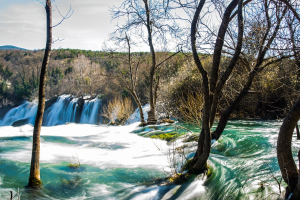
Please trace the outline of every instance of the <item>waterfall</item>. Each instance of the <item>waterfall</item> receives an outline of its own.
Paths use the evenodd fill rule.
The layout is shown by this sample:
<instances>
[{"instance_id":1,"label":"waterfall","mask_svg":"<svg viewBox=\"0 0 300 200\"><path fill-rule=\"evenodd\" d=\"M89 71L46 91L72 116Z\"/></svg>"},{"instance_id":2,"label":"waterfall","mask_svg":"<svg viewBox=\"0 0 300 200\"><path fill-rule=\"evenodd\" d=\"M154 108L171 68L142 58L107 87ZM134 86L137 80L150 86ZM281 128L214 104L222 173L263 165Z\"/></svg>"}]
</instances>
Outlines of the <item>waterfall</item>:
<instances>
[{"instance_id":1,"label":"waterfall","mask_svg":"<svg viewBox=\"0 0 300 200\"><path fill-rule=\"evenodd\" d=\"M43 122L43 126L52 126L78 122L84 124L97 124L99 120L99 110L101 105L101 101L97 98L90 100L85 100L74 97L70 95L62 95L57 98L56 102L46 109L44 113ZM16 123L15 125L34 124L37 110L37 102L26 102L21 105L17 107L10 110L3 118L0 122L0 126L8 126L12 125Z\"/></svg>"},{"instance_id":2,"label":"waterfall","mask_svg":"<svg viewBox=\"0 0 300 200\"><path fill-rule=\"evenodd\" d=\"M80 123L85 124L96 124L97 122L98 116L98 112L100 105L101 101L97 98L90 101L86 100L86 102L84 104L83 109L80 120Z\"/></svg>"},{"instance_id":3,"label":"waterfall","mask_svg":"<svg viewBox=\"0 0 300 200\"><path fill-rule=\"evenodd\" d=\"M4 116L3 120L0 120L0 126L9 126L11 125L15 122L22 120L24 124L29 124L27 123L34 124L35 119L37 111L37 103L35 102L25 102L25 103L17 107L13 108Z\"/></svg>"},{"instance_id":4,"label":"waterfall","mask_svg":"<svg viewBox=\"0 0 300 200\"><path fill-rule=\"evenodd\" d=\"M43 122L43 125L47 126L51 126L64 124L68 122L75 122L76 110L78 106L77 104L78 98L74 98L69 95L61 95L57 100L52 106L45 111Z\"/></svg>"},{"instance_id":5,"label":"waterfall","mask_svg":"<svg viewBox=\"0 0 300 200\"><path fill-rule=\"evenodd\" d=\"M141 118L140 120L140 115L139 108L137 108L134 113L130 116L126 123L127 124L131 124L136 122L140 122ZM144 116L145 121L147 121L148 117L148 113L150 110L150 104L145 104L147 105L142 106L142 108Z\"/></svg>"}]
</instances>

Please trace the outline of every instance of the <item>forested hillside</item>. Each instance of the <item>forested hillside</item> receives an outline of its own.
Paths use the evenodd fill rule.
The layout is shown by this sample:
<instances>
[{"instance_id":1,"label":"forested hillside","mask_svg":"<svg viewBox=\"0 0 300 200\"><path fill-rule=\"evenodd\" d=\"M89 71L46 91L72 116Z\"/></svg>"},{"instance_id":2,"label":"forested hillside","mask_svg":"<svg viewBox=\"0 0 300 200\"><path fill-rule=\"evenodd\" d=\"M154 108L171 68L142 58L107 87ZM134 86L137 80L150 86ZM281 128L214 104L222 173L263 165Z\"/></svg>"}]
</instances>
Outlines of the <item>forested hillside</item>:
<instances>
[{"instance_id":1,"label":"forested hillside","mask_svg":"<svg viewBox=\"0 0 300 200\"><path fill-rule=\"evenodd\" d=\"M125 86L129 84L130 74L128 63L128 53L87 51L83 50L63 49L53 50L51 55L47 77L46 94L47 99L64 94L70 94L78 97L83 96L97 96L106 102L118 96L126 97L131 96ZM284 116L291 106L298 92L297 85L299 78L294 60L290 59L286 59L278 63L271 65L258 75L252 85L251 91L237 108L233 117L243 117L280 118ZM27 50L2 50L0 53L0 94L1 108L8 105L16 106L24 100L31 101L37 98L40 68L44 50L31 51ZM195 66L190 53L178 53L166 62L157 70L156 75L159 79L157 101L160 102L157 107L157 112L163 112L175 116L182 116L180 105L191 95L195 97L201 92L202 88L200 75ZM149 80L148 76L151 59L149 53L137 52L139 53L131 53L133 65L136 69L135 73L136 79L136 89L138 97L143 105L148 102L148 95ZM222 93L218 110L223 112L222 108L232 102L233 98L242 87L248 72L246 67L241 63L235 69L233 74L226 83L225 89ZM170 56L172 53L162 52L157 53L158 59L162 61ZM212 63L212 56L208 55L202 55L205 65L208 66ZM225 65L229 62L230 58L223 57L221 62Z\"/></svg>"}]
</instances>

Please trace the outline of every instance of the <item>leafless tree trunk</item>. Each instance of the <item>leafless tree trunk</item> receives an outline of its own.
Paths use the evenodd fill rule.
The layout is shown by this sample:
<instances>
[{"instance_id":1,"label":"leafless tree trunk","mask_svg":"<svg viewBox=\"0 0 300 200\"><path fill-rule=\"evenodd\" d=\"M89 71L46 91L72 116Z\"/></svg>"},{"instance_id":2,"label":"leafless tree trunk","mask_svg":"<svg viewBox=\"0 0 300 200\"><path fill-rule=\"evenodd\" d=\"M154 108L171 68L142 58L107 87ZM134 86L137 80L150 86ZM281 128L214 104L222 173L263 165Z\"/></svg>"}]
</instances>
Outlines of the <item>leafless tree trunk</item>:
<instances>
[{"instance_id":1,"label":"leafless tree trunk","mask_svg":"<svg viewBox=\"0 0 300 200\"><path fill-rule=\"evenodd\" d=\"M211 145L211 139L212 137L210 131L215 115L219 97L222 88L231 73L234 66L235 65L241 51L242 42L243 34L243 21L242 14L243 0L233 0L228 6L224 14L222 22L220 26L218 36L216 40L214 53L213 64L211 73L210 86L209 85L209 80L207 71L204 68L198 55L196 45L196 41L197 23L202 9L205 3L205 0L201 0L194 15L191 27L191 43L193 55L194 60L196 65L202 76L204 99L203 113L202 122L202 128L198 142L198 148L195 155L193 159L193 167L188 171L191 173L198 173L206 169L206 163L210 153ZM232 12L239 2L238 11L238 25L239 29L238 40L238 44L236 48L235 53L225 73L221 78L218 85L218 73L220 64L221 54L222 49L227 28L230 21L230 17Z\"/></svg>"},{"instance_id":2,"label":"leafless tree trunk","mask_svg":"<svg viewBox=\"0 0 300 200\"><path fill-rule=\"evenodd\" d=\"M154 75L156 66L156 62L155 51L153 46L152 37L151 23L150 18L150 12L148 4L148 0L142 0L144 1L147 19L146 26L147 26L148 38L148 42L150 47L150 51L152 60L152 64L150 70L150 76L149 95L150 111L148 112L148 116L147 123L150 124L156 124L157 120L155 114L155 104L154 100L155 98L153 93Z\"/></svg>"},{"instance_id":3,"label":"leafless tree trunk","mask_svg":"<svg viewBox=\"0 0 300 200\"><path fill-rule=\"evenodd\" d=\"M259 73L268 66L284 59L286 57L282 56L282 57L271 60L269 62L265 62L269 60L265 58L265 54L266 55L280 28L280 25L285 14L287 10L286 7L283 11L281 16L277 15L277 23L275 28L271 35L270 39L267 41L267 35L270 34L271 24L271 22L268 22L268 25L267 30L264 37L263 38L263 43L267 42L266 46L262 45L260 48L255 67L254 68L249 74L247 81L244 86L243 89L238 95L235 99L230 105L222 114L217 127L213 134L213 138L215 139L219 139L224 130L230 115L239 104L242 100L249 92L251 86L254 79L257 75ZM266 3L265 4L265 11L268 19L268 7ZM213 119L215 115L211 115L211 123L213 123ZM216 98L214 95L214 99Z\"/></svg>"},{"instance_id":4,"label":"leafless tree trunk","mask_svg":"<svg viewBox=\"0 0 300 200\"><path fill-rule=\"evenodd\" d=\"M292 199L300 199L300 176L292 154L291 145L293 132L295 128L300 117L300 99L293 107L284 120L279 132L277 143L277 157L282 176L284 180L288 185L287 189L287 193L293 193L291 200Z\"/></svg>"},{"instance_id":5,"label":"leafless tree trunk","mask_svg":"<svg viewBox=\"0 0 300 200\"><path fill-rule=\"evenodd\" d=\"M28 186L31 187L39 187L42 183L41 184L40 173L39 161L40 159L40 135L43 116L45 105L45 91L46 75L47 69L49 62L51 48L52 40L52 15L51 0L46 0L46 4L45 8L46 10L47 26L47 39L45 52L41 70L39 88L39 96L37 113L34 126L33 135L32 157L31 162L30 174Z\"/></svg>"},{"instance_id":6,"label":"leafless tree trunk","mask_svg":"<svg viewBox=\"0 0 300 200\"><path fill-rule=\"evenodd\" d=\"M127 35L126 34L126 39L128 47L128 59L130 71L130 87L127 87L128 90L134 99L137 105L138 105L140 116L140 120L143 126L145 123L144 115L143 113L142 106L138 97L135 91L135 87L136 83L134 80L136 80L138 66L139 62L137 65L135 75L135 79L133 79L133 72L131 62L131 52L130 41Z\"/></svg>"}]
</instances>

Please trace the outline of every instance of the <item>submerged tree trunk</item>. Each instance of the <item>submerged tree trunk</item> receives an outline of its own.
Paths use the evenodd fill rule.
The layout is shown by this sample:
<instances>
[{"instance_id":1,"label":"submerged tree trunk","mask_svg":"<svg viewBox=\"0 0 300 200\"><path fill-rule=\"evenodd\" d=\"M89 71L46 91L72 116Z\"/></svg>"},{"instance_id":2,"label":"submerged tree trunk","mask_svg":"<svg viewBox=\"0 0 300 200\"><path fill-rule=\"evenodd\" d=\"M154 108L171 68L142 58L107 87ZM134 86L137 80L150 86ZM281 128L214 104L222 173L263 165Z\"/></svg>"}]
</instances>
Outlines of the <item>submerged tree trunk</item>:
<instances>
[{"instance_id":1,"label":"submerged tree trunk","mask_svg":"<svg viewBox=\"0 0 300 200\"><path fill-rule=\"evenodd\" d=\"M45 104L45 90L46 74L49 61L51 48L52 38L52 15L51 0L46 0L46 4L45 8L46 10L47 24L47 38L46 47L43 60L40 77L39 90L38 108L34 126L33 135L33 140L32 153L30 173L29 181L28 186L31 187L37 187L41 185L40 172L39 162L40 158L40 135L43 116L44 112Z\"/></svg>"},{"instance_id":2,"label":"submerged tree trunk","mask_svg":"<svg viewBox=\"0 0 300 200\"><path fill-rule=\"evenodd\" d=\"M300 199L300 184L299 179L300 179L298 170L293 157L292 152L291 146L293 133L298 121L300 118L300 99L293 107L284 120L279 132L277 143L277 157L282 176L285 182L288 184L287 189L287 196L289 196L292 192L293 194L291 199Z\"/></svg>"}]
</instances>

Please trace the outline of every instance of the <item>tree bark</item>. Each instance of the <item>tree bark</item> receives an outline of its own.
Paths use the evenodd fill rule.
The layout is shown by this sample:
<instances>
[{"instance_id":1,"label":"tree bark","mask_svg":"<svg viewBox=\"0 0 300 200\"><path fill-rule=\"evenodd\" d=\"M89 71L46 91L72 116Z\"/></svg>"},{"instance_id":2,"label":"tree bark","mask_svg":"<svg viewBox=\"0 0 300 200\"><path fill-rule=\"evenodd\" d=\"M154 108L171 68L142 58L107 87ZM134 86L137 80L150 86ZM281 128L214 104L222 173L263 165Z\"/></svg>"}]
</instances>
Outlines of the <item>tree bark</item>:
<instances>
[{"instance_id":1,"label":"tree bark","mask_svg":"<svg viewBox=\"0 0 300 200\"><path fill-rule=\"evenodd\" d=\"M298 101L292 108L284 120L279 132L277 143L277 157L282 176L284 180L288 185L288 187L287 191L292 192L293 192L292 199L299 199L300 195L300 191L296 188L300 187L298 180L300 178L298 177L299 173L297 167L293 158L291 146L293 132L297 123L300 118L300 100L298 100Z\"/></svg>"},{"instance_id":2,"label":"tree bark","mask_svg":"<svg viewBox=\"0 0 300 200\"><path fill-rule=\"evenodd\" d=\"M243 41L244 24L243 23L243 15L242 11L243 3L242 1L239 1L239 8L237 12L238 16L238 35L237 44L234 55L231 60L220 80L218 82L216 87L213 91L211 86L211 91L213 96L210 97L211 104L210 123L210 128L213 125L215 118L219 101L220 94L225 84L229 77L237 62L241 52ZM224 30L220 28L219 32L220 38L222 35L222 46L224 42L223 42L228 25L230 20L230 16L233 10L236 6L238 2L236 1L232 1L232 2L228 8L227 8L223 18L222 25L226 27L226 29ZM218 64L217 68L219 68L221 56L221 51L217 50L218 52L218 57L215 58L215 54L214 56L214 60L215 64ZM212 82L211 82L211 84L217 84ZM224 33L220 31L225 31Z\"/></svg>"},{"instance_id":3,"label":"tree bark","mask_svg":"<svg viewBox=\"0 0 300 200\"><path fill-rule=\"evenodd\" d=\"M139 109L140 115L141 124L144 125L145 125L145 123L144 116L141 104L139 99L135 91L135 82L133 80L133 74L131 62L131 49L129 37L128 37L126 33L126 39L128 46L128 58L130 73L130 88L127 88L130 93L134 99L136 103L137 104ZM137 74L137 70L138 66L137 64L136 72ZM136 79L136 74L135 77Z\"/></svg>"},{"instance_id":4,"label":"tree bark","mask_svg":"<svg viewBox=\"0 0 300 200\"><path fill-rule=\"evenodd\" d=\"M143 126L145 123L144 116L142 106L138 97L137 96L135 91L131 90L128 91L131 93L131 94L135 101L138 106L140 115L140 119Z\"/></svg>"},{"instance_id":5,"label":"tree bark","mask_svg":"<svg viewBox=\"0 0 300 200\"><path fill-rule=\"evenodd\" d=\"M215 44L213 56L213 62L211 70L210 87L210 104L212 104L212 101L214 96L215 90L219 75L219 70L221 58L222 48L223 48L225 35L227 31L230 20L230 18L231 14L237 5L239 1L240 0L232 0L232 1L225 10L221 25L220 26L219 30Z\"/></svg>"},{"instance_id":6,"label":"tree bark","mask_svg":"<svg viewBox=\"0 0 300 200\"><path fill-rule=\"evenodd\" d=\"M298 123L297 125L296 123L296 128L297 140L300 140L300 136Z\"/></svg>"},{"instance_id":7,"label":"tree bark","mask_svg":"<svg viewBox=\"0 0 300 200\"><path fill-rule=\"evenodd\" d=\"M152 59L152 63L150 71L150 78L149 76L150 81L149 90L149 95L150 111L148 112L148 116L147 123L150 124L156 124L157 120L155 114L155 110L154 97L153 90L154 76L156 65L156 58L153 43L152 38L152 34L150 16L150 12L148 2L148 0L142 0L144 1L147 19L147 25L146 23L148 35L148 41L150 48L151 55Z\"/></svg>"},{"instance_id":8,"label":"tree bark","mask_svg":"<svg viewBox=\"0 0 300 200\"><path fill-rule=\"evenodd\" d=\"M51 48L52 38L52 15L51 0L46 0L46 4L45 8L46 10L47 26L47 38L46 47L43 60L40 77L39 90L38 108L34 126L33 135L33 140L32 153L30 173L29 181L28 186L31 187L38 187L41 185L40 172L39 162L40 158L40 135L43 116L44 112L45 104L45 92L46 74L49 61Z\"/></svg>"},{"instance_id":9,"label":"tree bark","mask_svg":"<svg viewBox=\"0 0 300 200\"><path fill-rule=\"evenodd\" d=\"M192 22L191 29L191 43L193 55L194 60L197 67L201 74L202 78L204 93L204 105L203 109L202 130L199 139L198 144L198 148L193 160L195 163L193 166L189 171L191 173L201 173L206 167L206 163L209 156L211 144L211 138L209 122L209 86L207 72L203 67L197 52L196 44L196 40L197 24L200 13L205 3L205 0L201 0L197 8Z\"/></svg>"}]
</instances>

